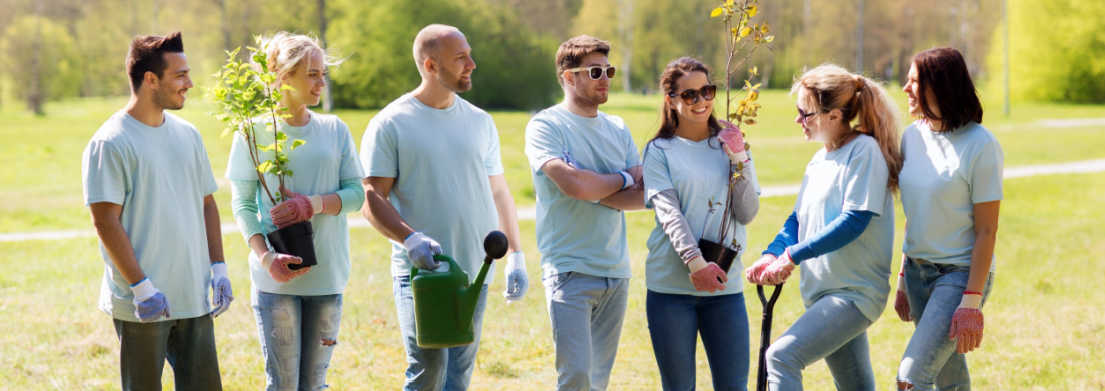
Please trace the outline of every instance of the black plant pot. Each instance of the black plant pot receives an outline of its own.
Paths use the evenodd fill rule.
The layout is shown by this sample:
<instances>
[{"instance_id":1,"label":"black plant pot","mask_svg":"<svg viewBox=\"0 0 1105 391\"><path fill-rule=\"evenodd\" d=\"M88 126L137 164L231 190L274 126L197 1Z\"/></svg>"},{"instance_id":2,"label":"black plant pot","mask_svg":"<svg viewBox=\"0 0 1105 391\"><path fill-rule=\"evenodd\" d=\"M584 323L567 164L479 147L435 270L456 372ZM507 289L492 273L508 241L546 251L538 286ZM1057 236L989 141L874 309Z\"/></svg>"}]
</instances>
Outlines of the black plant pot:
<instances>
[{"instance_id":1,"label":"black plant pot","mask_svg":"<svg viewBox=\"0 0 1105 391\"><path fill-rule=\"evenodd\" d=\"M302 263L297 265L293 264L288 266L289 269L296 270L304 267L316 265L317 261L315 251L313 244L313 229L310 221L304 221L277 230L266 235L269 241L277 252L296 256L302 258Z\"/></svg>"},{"instance_id":2,"label":"black plant pot","mask_svg":"<svg viewBox=\"0 0 1105 391\"><path fill-rule=\"evenodd\" d=\"M713 262L720 266L722 270L728 273L733 262L739 251L739 246L737 250L731 249L720 244L704 239L699 239L698 246L704 259L708 262Z\"/></svg>"}]
</instances>

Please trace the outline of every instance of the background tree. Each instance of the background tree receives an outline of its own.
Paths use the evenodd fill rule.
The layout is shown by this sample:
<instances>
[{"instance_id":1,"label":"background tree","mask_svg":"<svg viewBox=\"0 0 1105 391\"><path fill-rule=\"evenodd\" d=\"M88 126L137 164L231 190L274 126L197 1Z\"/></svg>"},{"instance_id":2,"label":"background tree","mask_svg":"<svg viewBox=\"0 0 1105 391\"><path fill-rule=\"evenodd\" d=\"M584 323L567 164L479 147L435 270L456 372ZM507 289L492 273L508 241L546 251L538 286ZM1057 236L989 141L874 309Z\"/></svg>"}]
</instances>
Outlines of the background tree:
<instances>
[{"instance_id":1,"label":"background tree","mask_svg":"<svg viewBox=\"0 0 1105 391\"><path fill-rule=\"evenodd\" d=\"M25 101L29 109L40 116L45 113L43 106L47 99L65 98L76 95L80 84L79 58L76 54L74 40L62 25L45 18L36 16L24 16L15 20L5 29L0 42L0 52L5 57L3 62L6 73L12 76L14 93Z\"/></svg>"}]
</instances>

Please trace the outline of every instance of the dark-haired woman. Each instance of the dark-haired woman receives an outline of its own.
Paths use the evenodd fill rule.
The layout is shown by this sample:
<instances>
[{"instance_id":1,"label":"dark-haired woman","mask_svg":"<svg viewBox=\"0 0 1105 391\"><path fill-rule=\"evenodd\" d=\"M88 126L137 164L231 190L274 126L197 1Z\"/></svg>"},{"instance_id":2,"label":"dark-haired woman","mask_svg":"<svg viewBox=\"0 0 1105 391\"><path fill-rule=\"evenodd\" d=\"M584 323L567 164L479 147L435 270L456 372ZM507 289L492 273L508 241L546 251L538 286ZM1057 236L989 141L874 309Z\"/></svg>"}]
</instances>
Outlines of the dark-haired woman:
<instances>
[{"instance_id":1,"label":"dark-haired woman","mask_svg":"<svg viewBox=\"0 0 1105 391\"><path fill-rule=\"evenodd\" d=\"M808 140L824 144L808 163L795 206L782 229L760 259L746 271L748 279L756 284L778 284L785 280L794 268L801 264L800 290L806 310L770 347L766 355L769 390L802 390L802 369L823 358L832 373L837 390L875 390L866 331L884 309L890 290L894 218L893 197L901 161L898 145L896 113L887 93L878 83L834 65L821 65L803 74L793 85L792 92L797 95L797 122Z\"/></svg>"},{"instance_id":2,"label":"dark-haired woman","mask_svg":"<svg viewBox=\"0 0 1105 391\"><path fill-rule=\"evenodd\" d=\"M711 370L714 390L746 390L749 350L748 320L742 290L740 255L746 243L745 227L758 212L758 183L740 131L730 123L717 120L712 114L716 86L710 83L708 67L695 59L683 57L669 63L661 76L660 89L665 92L662 110L663 121L656 135L645 148L643 177L647 204L655 210L656 225L647 242L649 253L646 260L647 295L646 304L649 330L664 390L692 390L695 386L695 356L697 337L701 335ZM699 245L700 238L731 250L733 267L723 271L717 259L705 259Z\"/></svg>"},{"instance_id":3,"label":"dark-haired woman","mask_svg":"<svg viewBox=\"0 0 1105 391\"><path fill-rule=\"evenodd\" d=\"M1002 197L1003 152L994 135L981 126L982 109L962 55L953 48L937 48L918 53L912 63L904 90L907 94L909 111L917 120L905 130L901 143L904 159L901 176L902 204L907 219L902 270L899 274L895 309L902 321L914 321L916 329L908 344L898 370L898 389L927 390L969 390L970 382L964 354L978 347L983 337L983 317L981 308L990 290L1000 201Z\"/></svg>"}]
</instances>

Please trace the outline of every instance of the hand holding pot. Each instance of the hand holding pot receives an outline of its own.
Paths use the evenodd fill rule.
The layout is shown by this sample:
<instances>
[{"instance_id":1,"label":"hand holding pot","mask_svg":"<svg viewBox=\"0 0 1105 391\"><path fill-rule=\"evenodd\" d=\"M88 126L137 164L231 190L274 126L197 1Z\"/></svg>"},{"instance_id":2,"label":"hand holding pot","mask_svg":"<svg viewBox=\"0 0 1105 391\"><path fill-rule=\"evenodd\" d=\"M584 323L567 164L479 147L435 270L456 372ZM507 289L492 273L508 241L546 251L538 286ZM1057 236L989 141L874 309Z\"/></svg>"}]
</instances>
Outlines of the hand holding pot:
<instances>
[{"instance_id":1,"label":"hand holding pot","mask_svg":"<svg viewBox=\"0 0 1105 391\"><path fill-rule=\"evenodd\" d=\"M696 257L687 263L691 272L690 277L692 284L696 290L709 292L720 291L726 289L724 283L727 282L727 276L723 270L714 262L707 262L701 257Z\"/></svg>"},{"instance_id":2,"label":"hand holding pot","mask_svg":"<svg viewBox=\"0 0 1105 391\"><path fill-rule=\"evenodd\" d=\"M308 197L281 187L280 191L284 196L285 201L281 202L270 209L270 214L275 225L279 228L283 228L300 222L309 220L313 215L322 212L322 203L321 196L316 195Z\"/></svg>"},{"instance_id":3,"label":"hand holding pot","mask_svg":"<svg viewBox=\"0 0 1105 391\"><path fill-rule=\"evenodd\" d=\"M282 283L288 282L297 277L307 273L311 267L306 267L295 270L290 269L288 265L301 263L302 259L298 257L286 254L278 253L274 251L268 251L262 257L262 265L268 272L275 281Z\"/></svg>"}]
</instances>

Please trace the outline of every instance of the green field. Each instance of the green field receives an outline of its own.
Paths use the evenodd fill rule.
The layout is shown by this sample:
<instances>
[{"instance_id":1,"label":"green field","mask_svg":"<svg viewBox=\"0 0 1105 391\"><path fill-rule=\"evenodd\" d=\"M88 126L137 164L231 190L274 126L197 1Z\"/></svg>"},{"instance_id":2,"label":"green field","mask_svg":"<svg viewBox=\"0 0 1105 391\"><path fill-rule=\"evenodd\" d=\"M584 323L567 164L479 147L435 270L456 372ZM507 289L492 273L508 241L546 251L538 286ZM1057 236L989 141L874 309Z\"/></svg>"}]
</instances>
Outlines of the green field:
<instances>
[{"instance_id":1,"label":"green field","mask_svg":"<svg viewBox=\"0 0 1105 391\"><path fill-rule=\"evenodd\" d=\"M974 385L979 390L1105 390L1105 363L1094 351L1105 349L1105 315L1097 310L1104 301L1102 261L1105 212L1105 176L1096 172L1007 179L998 238L996 283L985 311L987 329L981 349L969 355ZM118 389L118 343L109 317L95 309L103 267L96 238L1 243L0 306L0 389ZM92 229L80 185L80 155L89 137L111 113L124 104L125 98L97 98L48 104L46 117L36 117L6 105L0 115L0 233ZM342 329L327 380L335 390L398 389L405 363L395 318L385 240L371 228L355 228L352 232L354 275L346 291ZM529 261L530 291L522 302L508 305L501 299L502 275L495 276L472 390L549 389L555 384L554 357L540 279L533 221L522 221L522 234ZM1015 106L1011 118L1002 117L999 106L989 106L984 124L997 135L1005 151L1006 167L1105 158L1105 131L1102 126L1044 127L1041 119L1105 117L1105 106L1026 104ZM224 236L237 301L215 324L224 385L227 390L259 389L265 380L255 321L251 310L245 246L238 233ZM648 335L644 306L643 260L646 254L645 239L653 225L651 212L629 213L629 241L634 270L629 307L610 389L659 389L659 378ZM780 90L762 94L761 124L747 130L762 185L785 185L799 182L806 162L818 146L804 142L794 123L794 101ZM524 128L530 112L492 112L500 132L506 175L519 207L535 203L527 165L522 149ZM890 307L869 331L873 366L881 389L889 389L912 326L899 322ZM222 177L230 144L198 90L192 92L186 109L179 113L202 131L217 179ZM617 95L603 109L626 119L640 148L658 127L658 96ZM750 225L749 244L755 252L765 246L789 212L795 197L764 198L758 218ZM776 335L802 313L796 283L790 283L776 309ZM804 372L807 390L832 389L832 381L823 362ZM375 111L337 111L358 140ZM754 355L758 344L760 308L751 285L746 288ZM216 193L224 223L232 222L226 185ZM698 387L710 390L708 369L700 347ZM898 206L898 248L903 219ZM171 371L166 370L165 383L171 385Z\"/></svg>"}]
</instances>

